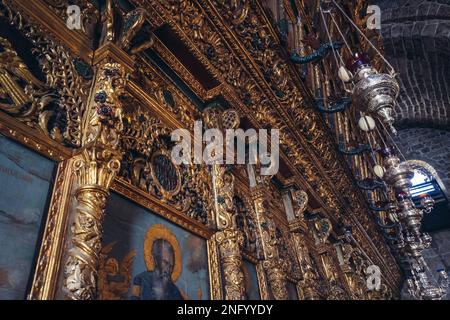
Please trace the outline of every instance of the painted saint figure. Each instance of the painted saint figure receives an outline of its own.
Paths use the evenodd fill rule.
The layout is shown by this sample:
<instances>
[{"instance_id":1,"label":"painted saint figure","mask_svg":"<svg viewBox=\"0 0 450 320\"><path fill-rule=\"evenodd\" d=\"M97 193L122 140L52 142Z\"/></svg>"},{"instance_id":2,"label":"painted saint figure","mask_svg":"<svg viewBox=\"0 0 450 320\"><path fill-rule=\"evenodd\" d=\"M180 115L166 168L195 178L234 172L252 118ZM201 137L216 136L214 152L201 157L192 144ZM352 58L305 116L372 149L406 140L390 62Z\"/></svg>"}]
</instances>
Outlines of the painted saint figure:
<instances>
[{"instance_id":1,"label":"painted saint figure","mask_svg":"<svg viewBox=\"0 0 450 320\"><path fill-rule=\"evenodd\" d=\"M134 278L131 299L136 300L184 300L181 292L172 280L172 275L175 263L175 256L173 247L169 242L163 239L158 239L153 242L151 253L154 263L154 269L151 271L146 271L139 274Z\"/></svg>"}]
</instances>

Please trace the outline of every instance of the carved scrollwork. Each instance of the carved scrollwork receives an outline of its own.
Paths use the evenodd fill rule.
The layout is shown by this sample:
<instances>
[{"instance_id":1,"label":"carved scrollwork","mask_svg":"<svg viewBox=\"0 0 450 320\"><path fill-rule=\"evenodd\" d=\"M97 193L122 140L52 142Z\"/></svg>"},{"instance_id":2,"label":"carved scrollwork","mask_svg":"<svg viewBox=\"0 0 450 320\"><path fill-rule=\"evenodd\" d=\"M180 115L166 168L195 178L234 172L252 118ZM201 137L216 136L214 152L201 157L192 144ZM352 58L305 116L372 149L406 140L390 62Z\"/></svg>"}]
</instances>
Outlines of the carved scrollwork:
<instances>
[{"instance_id":1,"label":"carved scrollwork","mask_svg":"<svg viewBox=\"0 0 450 320\"><path fill-rule=\"evenodd\" d=\"M81 19L81 31L92 39L95 37L95 27L99 20L100 15L98 10L96 6L89 1L85 0L74 0L70 1L64 0L43 0L47 5L65 21L69 18L68 13L68 5L77 5L80 9Z\"/></svg>"},{"instance_id":2,"label":"carved scrollwork","mask_svg":"<svg viewBox=\"0 0 450 320\"><path fill-rule=\"evenodd\" d=\"M121 149L126 150L119 175L124 180L144 191L171 205L181 212L205 225L211 225L210 214L213 208L212 189L210 178L206 167L198 165L175 165L171 159L171 151L172 143L169 138L172 130L146 111L144 107L137 101L133 99L126 104L135 106L132 110L128 110L123 120L124 128L121 140Z\"/></svg>"},{"instance_id":3,"label":"carved scrollwork","mask_svg":"<svg viewBox=\"0 0 450 320\"><path fill-rule=\"evenodd\" d=\"M258 224L259 236L261 240L261 245L264 257L263 266L267 274L273 298L277 300L288 300L288 294L286 286L286 275L283 264L283 261L280 255L279 246L276 230L277 227L274 221L272 211L267 196L271 192L270 181L270 177L257 175L256 179L259 183L251 188L251 192Z\"/></svg>"},{"instance_id":4,"label":"carved scrollwork","mask_svg":"<svg viewBox=\"0 0 450 320\"><path fill-rule=\"evenodd\" d=\"M288 293L286 287L286 276L283 269L280 265L280 262L273 259L269 260L263 260L263 266L267 274L269 280L270 286L271 291L274 299L277 300L288 300Z\"/></svg>"},{"instance_id":5,"label":"carved scrollwork","mask_svg":"<svg viewBox=\"0 0 450 320\"><path fill-rule=\"evenodd\" d=\"M309 198L307 193L303 190L295 190L297 191L293 191L292 195L294 202L295 206L294 213L297 219L303 220L303 215L307 207Z\"/></svg>"},{"instance_id":6,"label":"carved scrollwork","mask_svg":"<svg viewBox=\"0 0 450 320\"><path fill-rule=\"evenodd\" d=\"M246 110L252 111L249 117L263 126L275 128L280 128L280 146L291 162L317 195L330 210L340 210L342 206L340 198L347 197L350 203L350 209L365 228L372 231L374 225L367 220L366 210L360 196L339 160L340 156L327 134L319 115L315 110L313 103L308 103L303 89L279 47L279 42L259 5L254 2L249 1L249 10L241 24L226 24L231 20L229 3L219 0L210 2L194 1L154 1L150 4L166 18L173 29L190 48L192 53L204 64L213 75L239 97ZM378 233L368 238L361 234L360 242L373 243L366 248L376 256L380 255L389 256L386 246L374 246L383 241ZM394 267L391 273L393 277L398 277L398 268ZM393 258L386 259L393 266ZM343 194L337 194L335 190L342 190Z\"/></svg>"},{"instance_id":7,"label":"carved scrollwork","mask_svg":"<svg viewBox=\"0 0 450 320\"><path fill-rule=\"evenodd\" d=\"M234 184L234 176L230 171L228 167L220 165L213 165L212 168L213 183L216 191L216 198L215 200L217 209L216 220L216 225L219 230L230 229L237 229L235 213L233 204Z\"/></svg>"},{"instance_id":8,"label":"carved scrollwork","mask_svg":"<svg viewBox=\"0 0 450 320\"><path fill-rule=\"evenodd\" d=\"M279 254L281 265L283 269L285 274L290 276L291 278L296 279L300 276L300 270L296 256L296 255L290 240L286 234L285 234L281 228L276 227L276 236Z\"/></svg>"},{"instance_id":9,"label":"carved scrollwork","mask_svg":"<svg viewBox=\"0 0 450 320\"><path fill-rule=\"evenodd\" d=\"M332 226L331 221L327 218L319 218L315 221L314 226L314 232L317 238L317 242L321 244L327 242L328 238L332 231Z\"/></svg>"},{"instance_id":10,"label":"carved scrollwork","mask_svg":"<svg viewBox=\"0 0 450 320\"><path fill-rule=\"evenodd\" d=\"M218 245L225 283L225 299L230 300L241 300L245 297L244 277L241 269L242 259L240 251L244 239L241 230L226 229L215 233Z\"/></svg>"},{"instance_id":11,"label":"carved scrollwork","mask_svg":"<svg viewBox=\"0 0 450 320\"><path fill-rule=\"evenodd\" d=\"M248 13L250 8L248 0L234 0L232 1L221 1L224 6L228 9L227 14L228 12L227 16L234 25L238 25L244 21Z\"/></svg>"},{"instance_id":12,"label":"carved scrollwork","mask_svg":"<svg viewBox=\"0 0 450 320\"><path fill-rule=\"evenodd\" d=\"M237 210L235 198L235 177L230 166L215 163L210 166L213 191L215 219L215 226L217 229L215 236L217 241L221 259L221 264L224 277L224 285L225 299L234 300L242 300L245 296L244 276L241 268L242 262L242 255L241 251L244 243L244 236L237 223ZM240 118L238 114L235 110L231 109L224 111L214 107L210 106L203 111L203 119L206 128L216 128L223 131L229 129L236 128L239 124Z\"/></svg>"},{"instance_id":13,"label":"carved scrollwork","mask_svg":"<svg viewBox=\"0 0 450 320\"><path fill-rule=\"evenodd\" d=\"M297 253L299 256L300 266L302 278L300 282L300 286L302 290L304 298L308 300L313 300L318 299L324 296L326 287L324 279L320 276L318 265L314 257L311 253L308 247L305 242L305 235L301 235L297 233L293 233L292 237Z\"/></svg>"},{"instance_id":14,"label":"carved scrollwork","mask_svg":"<svg viewBox=\"0 0 450 320\"><path fill-rule=\"evenodd\" d=\"M235 300L239 300L243 299L245 291L244 282L244 277L241 268L242 261L241 250L244 241L244 237L242 231L238 229L236 221L236 213L233 200L234 196L234 176L226 166L215 164L211 166L214 192L216 226L219 231L215 233L218 244L225 283L224 282L225 296L226 299Z\"/></svg>"},{"instance_id":15,"label":"carved scrollwork","mask_svg":"<svg viewBox=\"0 0 450 320\"><path fill-rule=\"evenodd\" d=\"M170 114L182 123L187 128L191 128L193 125L194 119L198 119L200 116L198 109L193 105L191 101L178 92L180 91L168 81L162 77L160 73L152 66L140 60L138 69L133 77L146 93L154 99Z\"/></svg>"},{"instance_id":16,"label":"carved scrollwork","mask_svg":"<svg viewBox=\"0 0 450 320\"><path fill-rule=\"evenodd\" d=\"M119 63L105 63L100 69L98 76L96 89L93 99L93 110L89 110L90 112L89 120L84 131L83 144L88 145L94 143L99 143L115 150L119 150L120 136L124 130L123 119L123 108L121 100L125 93L125 85L126 79L124 78L125 70Z\"/></svg>"},{"instance_id":17,"label":"carved scrollwork","mask_svg":"<svg viewBox=\"0 0 450 320\"><path fill-rule=\"evenodd\" d=\"M247 205L244 200L237 196L235 196L233 200L236 213L236 220L238 229L242 232L244 238L243 245L243 250L254 257L259 257L258 252L259 250L258 246L257 229L256 222L251 212L247 209Z\"/></svg>"},{"instance_id":18,"label":"carved scrollwork","mask_svg":"<svg viewBox=\"0 0 450 320\"><path fill-rule=\"evenodd\" d=\"M81 61L72 56L69 51L49 37L39 28L28 22L17 12L12 9L7 1L1 1L0 6L0 19L6 19L13 27L18 29L31 43L33 47L31 50L34 58L39 66L41 74L46 76L41 80L22 58L20 53L15 49L12 40L1 38L1 46L5 49L0 55L0 98L2 110L33 127L37 128L52 139L71 147L79 147L81 143L81 117L86 104L89 89L91 82L87 73L81 74L77 71Z\"/></svg>"},{"instance_id":19,"label":"carved scrollwork","mask_svg":"<svg viewBox=\"0 0 450 320\"><path fill-rule=\"evenodd\" d=\"M341 285L336 282L337 281L332 281L331 284L329 291L328 290L327 300L348 300L349 298L347 294Z\"/></svg>"}]
</instances>

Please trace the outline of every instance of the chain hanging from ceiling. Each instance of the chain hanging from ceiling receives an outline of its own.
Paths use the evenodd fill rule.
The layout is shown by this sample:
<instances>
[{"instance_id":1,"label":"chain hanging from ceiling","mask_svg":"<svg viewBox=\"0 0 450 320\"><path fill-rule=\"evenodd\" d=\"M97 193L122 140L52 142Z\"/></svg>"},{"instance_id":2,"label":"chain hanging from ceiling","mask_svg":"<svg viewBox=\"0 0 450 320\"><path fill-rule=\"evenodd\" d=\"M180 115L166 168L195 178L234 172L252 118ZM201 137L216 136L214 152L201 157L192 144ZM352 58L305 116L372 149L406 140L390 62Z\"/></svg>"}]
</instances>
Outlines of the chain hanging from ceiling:
<instances>
[{"instance_id":1,"label":"chain hanging from ceiling","mask_svg":"<svg viewBox=\"0 0 450 320\"><path fill-rule=\"evenodd\" d=\"M364 190L380 190L385 199L383 207L370 206L373 212L386 212L389 222L383 221L376 216L376 220L404 271L409 294L415 299L436 300L444 298L448 292L449 280L446 270L438 270L438 280L434 281L430 278L431 272L423 256L423 250L431 246L431 236L421 231L421 220L425 214L431 214L435 201L428 195L423 195L420 204L416 206L411 196L412 179L414 175L413 169L408 163L393 139L396 134L394 126L395 107L400 90L396 72L377 47L368 38L346 11L344 6L334 0L322 0L318 8L328 42L321 45L314 55L326 60L326 54L319 55L321 47L332 53L336 78L341 81L344 94L343 100L350 102L361 115L357 128L364 132L367 143L359 144L367 147L360 152L345 149L341 143L339 148L344 155L354 156L363 152L369 152L370 156L366 158L370 163L374 176L378 179L371 181L359 181L358 185ZM355 50L342 27L342 21L358 32L361 38L384 62L388 70L387 73L373 66L368 53L361 50ZM325 107L324 97L319 100L319 111L326 113L343 112L347 107L336 108L336 103ZM318 59L315 60L308 56L297 55L290 56L292 62L301 64L308 60L318 63ZM376 141L381 141L382 147L374 147ZM333 34L338 35L339 39L333 39ZM337 22L338 17L343 20Z\"/></svg>"}]
</instances>

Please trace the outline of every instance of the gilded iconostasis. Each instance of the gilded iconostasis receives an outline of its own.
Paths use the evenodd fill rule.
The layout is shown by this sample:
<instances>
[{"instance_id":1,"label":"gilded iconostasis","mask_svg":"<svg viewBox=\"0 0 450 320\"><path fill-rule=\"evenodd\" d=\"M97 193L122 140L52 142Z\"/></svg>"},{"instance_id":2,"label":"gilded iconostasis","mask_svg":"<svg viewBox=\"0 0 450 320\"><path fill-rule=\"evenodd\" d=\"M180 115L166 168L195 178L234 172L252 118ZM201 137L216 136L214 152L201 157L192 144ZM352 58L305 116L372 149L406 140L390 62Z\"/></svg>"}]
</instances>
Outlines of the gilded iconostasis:
<instances>
[{"instance_id":1,"label":"gilded iconostasis","mask_svg":"<svg viewBox=\"0 0 450 320\"><path fill-rule=\"evenodd\" d=\"M0 299L75 300L398 300L404 282L421 297L439 297L443 287L432 292L420 289L417 280L425 275L411 261L421 264L422 249L432 240L420 231L420 212L408 196L410 167L400 162L393 147L384 145L391 137L383 129L394 129L390 106L399 90L393 74L388 74L379 56L382 50L378 32L366 27L366 1L288 1L106 0L102 1L0 0ZM358 86L369 75L380 80L381 87L358 91ZM420 210L431 210L432 202L427 196L420 204ZM366 43L367 36L376 41L380 50ZM345 58L351 64L341 65Z\"/></svg>"}]
</instances>

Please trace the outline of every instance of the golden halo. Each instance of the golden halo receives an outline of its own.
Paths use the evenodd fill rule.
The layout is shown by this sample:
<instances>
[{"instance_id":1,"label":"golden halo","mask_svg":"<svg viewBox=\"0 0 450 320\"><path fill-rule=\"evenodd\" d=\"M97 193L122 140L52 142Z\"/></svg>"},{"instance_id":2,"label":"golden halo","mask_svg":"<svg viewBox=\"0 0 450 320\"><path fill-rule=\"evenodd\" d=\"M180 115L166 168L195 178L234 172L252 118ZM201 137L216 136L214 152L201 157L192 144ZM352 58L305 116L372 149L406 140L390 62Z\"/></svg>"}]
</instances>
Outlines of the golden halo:
<instances>
[{"instance_id":1,"label":"golden halo","mask_svg":"<svg viewBox=\"0 0 450 320\"><path fill-rule=\"evenodd\" d=\"M176 237L165 225L161 224L155 224L148 229L145 236L144 245L144 257L146 265L148 271L153 271L155 265L152 254L152 249L154 241L161 239L165 240L170 243L173 249L175 261L173 271L171 277L172 281L175 282L177 281L181 273L182 269L182 259L180 246Z\"/></svg>"}]
</instances>

